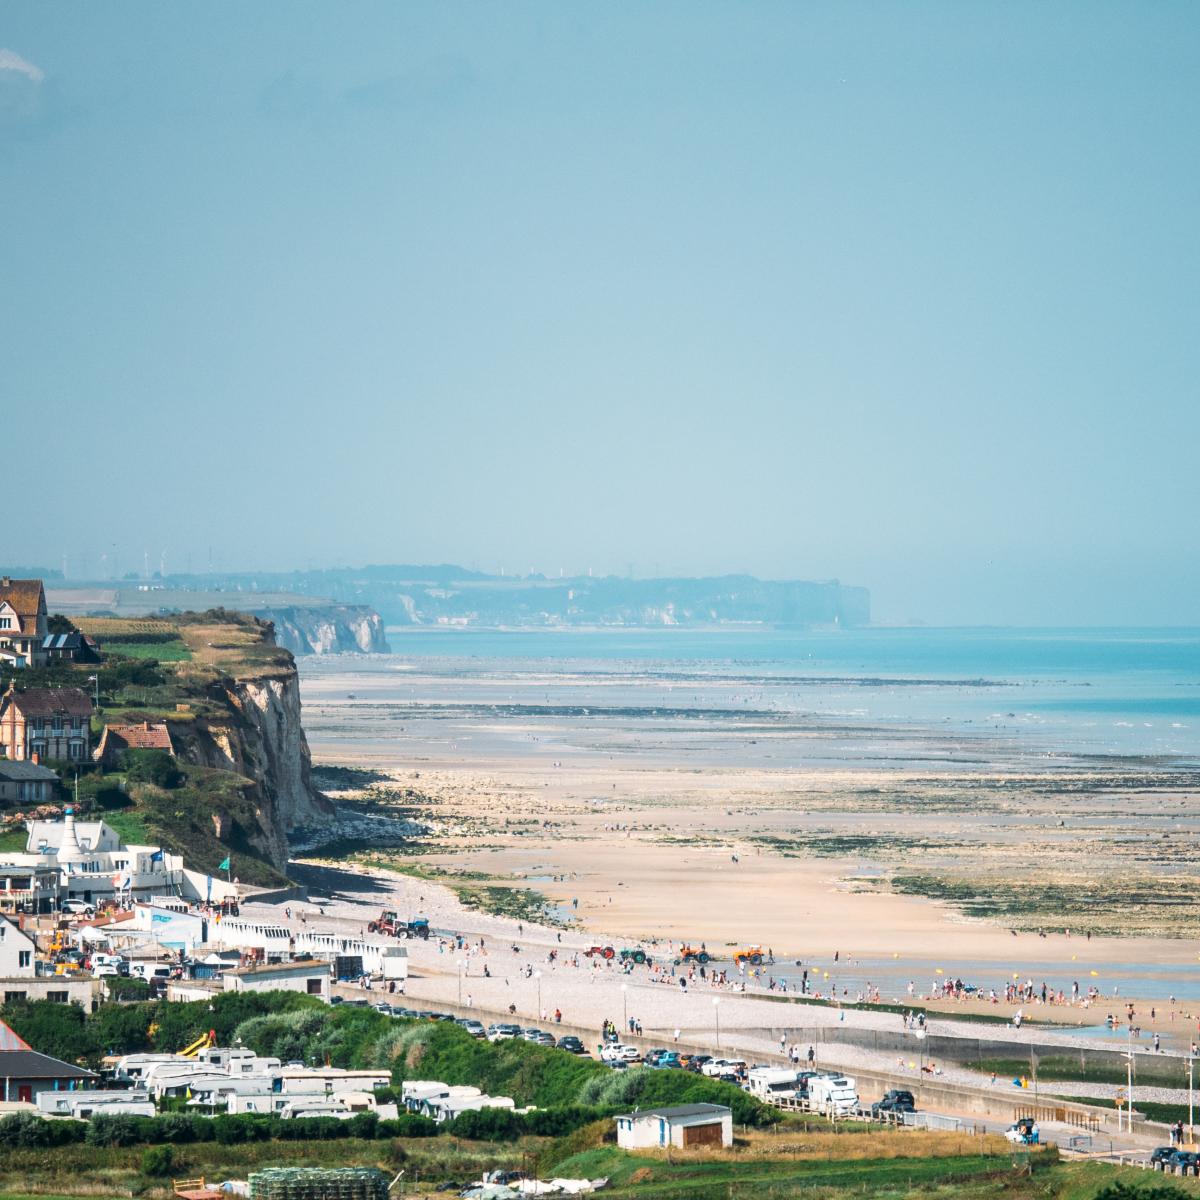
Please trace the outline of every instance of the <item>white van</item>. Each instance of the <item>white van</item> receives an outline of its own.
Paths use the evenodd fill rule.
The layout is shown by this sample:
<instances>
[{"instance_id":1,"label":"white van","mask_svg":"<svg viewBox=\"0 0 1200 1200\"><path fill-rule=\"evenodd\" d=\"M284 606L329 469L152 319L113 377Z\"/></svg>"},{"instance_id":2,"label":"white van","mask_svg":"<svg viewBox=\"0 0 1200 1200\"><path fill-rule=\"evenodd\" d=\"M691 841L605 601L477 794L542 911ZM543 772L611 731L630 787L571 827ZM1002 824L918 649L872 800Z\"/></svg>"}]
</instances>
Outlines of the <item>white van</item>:
<instances>
[{"instance_id":1,"label":"white van","mask_svg":"<svg viewBox=\"0 0 1200 1200\"><path fill-rule=\"evenodd\" d=\"M855 1081L850 1077L842 1075L818 1075L807 1079L809 1104L812 1110L829 1116L846 1115L857 1110L859 1102Z\"/></svg>"},{"instance_id":2,"label":"white van","mask_svg":"<svg viewBox=\"0 0 1200 1200\"><path fill-rule=\"evenodd\" d=\"M153 979L169 980L171 976L171 966L149 962L133 962L130 967L130 977L139 978L149 981Z\"/></svg>"},{"instance_id":3,"label":"white van","mask_svg":"<svg viewBox=\"0 0 1200 1200\"><path fill-rule=\"evenodd\" d=\"M746 1088L751 1095L768 1102L789 1099L798 1099L803 1094L800 1072L792 1069L775 1067L756 1067L749 1071Z\"/></svg>"}]
</instances>

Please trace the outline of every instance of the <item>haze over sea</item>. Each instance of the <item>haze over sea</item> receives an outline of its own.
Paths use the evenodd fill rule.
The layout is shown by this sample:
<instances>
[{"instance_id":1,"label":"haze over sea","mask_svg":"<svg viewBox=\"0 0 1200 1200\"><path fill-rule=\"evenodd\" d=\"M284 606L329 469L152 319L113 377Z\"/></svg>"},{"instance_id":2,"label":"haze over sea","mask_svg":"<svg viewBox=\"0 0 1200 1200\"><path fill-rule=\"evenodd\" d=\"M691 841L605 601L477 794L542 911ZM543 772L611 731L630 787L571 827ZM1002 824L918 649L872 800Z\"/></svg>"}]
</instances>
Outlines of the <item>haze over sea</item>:
<instances>
[{"instance_id":1,"label":"haze over sea","mask_svg":"<svg viewBox=\"0 0 1200 1200\"><path fill-rule=\"evenodd\" d=\"M548 684L572 678L571 702L586 703L577 686L582 678L658 681L672 689L671 703L683 707L690 701L677 687L688 679L705 682L708 704L712 685L727 685L735 703L751 708L810 714L846 724L929 726L1013 742L1032 752L1174 756L1186 761L1200 760L1200 629L1166 628L1135 629L873 628L858 630L676 629L622 630L443 630L404 628L388 630L397 657L424 674L545 676ZM630 694L623 703L661 703ZM617 695L607 685L603 702L613 704Z\"/></svg>"}]
</instances>

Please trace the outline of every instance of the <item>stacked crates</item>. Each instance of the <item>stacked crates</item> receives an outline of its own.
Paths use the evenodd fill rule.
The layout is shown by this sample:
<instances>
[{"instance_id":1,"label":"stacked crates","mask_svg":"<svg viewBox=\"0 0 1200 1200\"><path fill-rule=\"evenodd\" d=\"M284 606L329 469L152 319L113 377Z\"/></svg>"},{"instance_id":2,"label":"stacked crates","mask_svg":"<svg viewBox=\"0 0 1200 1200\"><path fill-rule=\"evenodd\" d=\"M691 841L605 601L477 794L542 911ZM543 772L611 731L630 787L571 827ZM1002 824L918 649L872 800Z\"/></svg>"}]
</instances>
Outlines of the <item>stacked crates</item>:
<instances>
[{"instance_id":1,"label":"stacked crates","mask_svg":"<svg viewBox=\"0 0 1200 1200\"><path fill-rule=\"evenodd\" d=\"M387 1200L389 1180L383 1172L375 1168L271 1168L252 1173L249 1178L250 1200Z\"/></svg>"}]
</instances>

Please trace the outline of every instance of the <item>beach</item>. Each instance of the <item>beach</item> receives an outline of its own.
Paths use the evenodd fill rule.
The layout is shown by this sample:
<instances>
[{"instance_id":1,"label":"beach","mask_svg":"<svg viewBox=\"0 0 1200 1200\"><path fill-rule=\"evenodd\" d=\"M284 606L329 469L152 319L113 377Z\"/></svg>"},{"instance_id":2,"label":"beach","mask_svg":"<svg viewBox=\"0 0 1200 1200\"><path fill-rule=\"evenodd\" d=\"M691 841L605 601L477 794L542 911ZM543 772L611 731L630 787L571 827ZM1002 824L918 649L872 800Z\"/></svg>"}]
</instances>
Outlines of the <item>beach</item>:
<instances>
[{"instance_id":1,"label":"beach","mask_svg":"<svg viewBox=\"0 0 1200 1200\"><path fill-rule=\"evenodd\" d=\"M457 893L523 891L546 922L593 940L658 945L704 942L715 955L754 945L774 953L774 982L794 988L807 968L810 989L851 998L878 988L883 999L928 993L934 981L956 977L987 992L1017 978L1065 991L1096 989L1112 1004L1147 999L1167 1013L1199 999L1195 868L1178 837L1197 828L1195 777L1186 763L1160 757L1056 750L1046 734L1022 735L1019 711L1004 728L826 712L781 702L781 687L744 667L707 671L639 665L437 659L348 657L303 666L304 718L315 761L374 771L371 787L338 794L343 801L395 811L424 824L429 833L402 848L359 849L354 858L375 868L392 864ZM995 684L948 682L939 694L984 693ZM928 685L913 683L928 708Z\"/></svg>"}]
</instances>

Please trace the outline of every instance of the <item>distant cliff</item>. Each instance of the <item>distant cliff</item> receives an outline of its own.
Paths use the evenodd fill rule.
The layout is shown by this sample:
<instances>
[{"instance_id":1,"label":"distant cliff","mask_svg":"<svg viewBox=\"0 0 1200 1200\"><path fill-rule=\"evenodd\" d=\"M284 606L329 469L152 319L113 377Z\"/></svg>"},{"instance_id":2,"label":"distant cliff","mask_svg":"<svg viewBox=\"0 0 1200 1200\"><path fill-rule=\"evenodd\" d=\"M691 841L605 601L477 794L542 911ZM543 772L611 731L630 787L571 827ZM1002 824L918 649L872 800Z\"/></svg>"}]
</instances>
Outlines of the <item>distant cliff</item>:
<instances>
[{"instance_id":1,"label":"distant cliff","mask_svg":"<svg viewBox=\"0 0 1200 1200\"><path fill-rule=\"evenodd\" d=\"M688 578L573 577L567 578L492 576L453 567L371 566L288 573L261 573L203 577L176 577L171 586L220 588L221 603L234 606L264 592L329 598L356 612L375 612L389 625L432 624L534 627L758 624L776 626L862 626L870 623L870 592L835 581L762 580L746 575ZM297 606L294 615L298 629L313 628L312 636L304 634L295 644L283 630L294 613L288 606L255 608L281 624L280 642L300 654L304 644L364 649L356 634L354 646L318 629L321 614L339 610L322 604L310 609Z\"/></svg>"},{"instance_id":2,"label":"distant cliff","mask_svg":"<svg viewBox=\"0 0 1200 1200\"><path fill-rule=\"evenodd\" d=\"M308 607L295 606L255 609L255 615L274 624L276 644L297 656L314 654L321 655L347 652L386 653L390 651L385 635L383 622L378 613L364 605L331 605Z\"/></svg>"}]
</instances>

